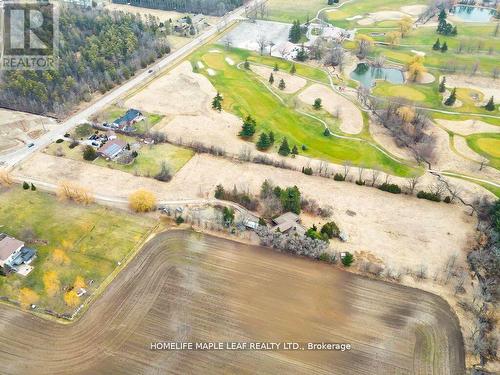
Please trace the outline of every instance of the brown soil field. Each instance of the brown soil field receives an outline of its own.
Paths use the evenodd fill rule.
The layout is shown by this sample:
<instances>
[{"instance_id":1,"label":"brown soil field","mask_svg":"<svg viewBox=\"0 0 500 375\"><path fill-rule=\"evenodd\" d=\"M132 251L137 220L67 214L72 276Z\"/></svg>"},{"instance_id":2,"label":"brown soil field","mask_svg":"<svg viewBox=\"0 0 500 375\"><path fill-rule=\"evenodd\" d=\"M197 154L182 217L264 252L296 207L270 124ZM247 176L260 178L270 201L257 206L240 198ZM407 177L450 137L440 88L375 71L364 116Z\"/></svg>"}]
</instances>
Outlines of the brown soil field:
<instances>
[{"instance_id":1,"label":"brown soil field","mask_svg":"<svg viewBox=\"0 0 500 375\"><path fill-rule=\"evenodd\" d=\"M335 269L327 265L274 252L267 249L184 231L163 232L153 238L92 306L81 319L70 325L61 325L6 306L0 306L0 357L3 375L24 374L214 374L227 373L250 374L312 374L372 375L401 374L464 375L464 355L462 338L456 317L442 298L419 290L367 279ZM331 342L352 344L351 351L270 351L150 350L152 342Z\"/></svg>"}]
</instances>

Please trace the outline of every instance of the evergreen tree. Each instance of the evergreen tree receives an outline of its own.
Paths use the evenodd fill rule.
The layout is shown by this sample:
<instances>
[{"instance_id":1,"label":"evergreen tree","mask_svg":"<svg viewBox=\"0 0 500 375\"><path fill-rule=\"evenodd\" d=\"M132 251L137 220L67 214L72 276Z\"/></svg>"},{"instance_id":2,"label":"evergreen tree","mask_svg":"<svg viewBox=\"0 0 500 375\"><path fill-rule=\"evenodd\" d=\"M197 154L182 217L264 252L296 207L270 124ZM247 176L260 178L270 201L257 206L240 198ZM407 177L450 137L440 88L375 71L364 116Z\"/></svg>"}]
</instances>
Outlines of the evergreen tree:
<instances>
[{"instance_id":1,"label":"evergreen tree","mask_svg":"<svg viewBox=\"0 0 500 375\"><path fill-rule=\"evenodd\" d=\"M256 123L254 119L249 115L248 115L244 121L242 126L242 130L240 131L239 135L244 138L248 138L252 137L255 133Z\"/></svg>"},{"instance_id":2,"label":"evergreen tree","mask_svg":"<svg viewBox=\"0 0 500 375\"><path fill-rule=\"evenodd\" d=\"M457 26L454 26L450 34L450 35L455 36L458 34Z\"/></svg>"},{"instance_id":3,"label":"evergreen tree","mask_svg":"<svg viewBox=\"0 0 500 375\"><path fill-rule=\"evenodd\" d=\"M443 22L446 21L447 16L446 11L442 8L438 16L438 20L439 22Z\"/></svg>"},{"instance_id":4,"label":"evergreen tree","mask_svg":"<svg viewBox=\"0 0 500 375\"><path fill-rule=\"evenodd\" d=\"M456 100L456 88L454 88L451 93L449 97L448 97L444 103L446 106L450 106L454 105L454 104Z\"/></svg>"},{"instance_id":5,"label":"evergreen tree","mask_svg":"<svg viewBox=\"0 0 500 375\"><path fill-rule=\"evenodd\" d=\"M300 21L298 20L294 21L293 22L293 23L289 33L289 41L293 43L298 43L300 40L302 32L300 25Z\"/></svg>"},{"instance_id":6,"label":"evergreen tree","mask_svg":"<svg viewBox=\"0 0 500 375\"><path fill-rule=\"evenodd\" d=\"M274 82L274 77L272 72L269 77L269 82L272 86Z\"/></svg>"},{"instance_id":7,"label":"evergreen tree","mask_svg":"<svg viewBox=\"0 0 500 375\"><path fill-rule=\"evenodd\" d=\"M280 81L278 87L280 90L284 90L286 86L286 85L283 79L280 79Z\"/></svg>"},{"instance_id":8,"label":"evergreen tree","mask_svg":"<svg viewBox=\"0 0 500 375\"><path fill-rule=\"evenodd\" d=\"M331 135L330 130L327 128L326 127L323 133L324 136L328 136L327 137Z\"/></svg>"},{"instance_id":9,"label":"evergreen tree","mask_svg":"<svg viewBox=\"0 0 500 375\"><path fill-rule=\"evenodd\" d=\"M441 47L441 52L443 53L447 51L448 49L448 47L446 41L445 41Z\"/></svg>"},{"instance_id":10,"label":"evergreen tree","mask_svg":"<svg viewBox=\"0 0 500 375\"><path fill-rule=\"evenodd\" d=\"M353 255L349 252L347 252L342 259L342 264L346 267L348 267L353 263L354 259Z\"/></svg>"},{"instance_id":11,"label":"evergreen tree","mask_svg":"<svg viewBox=\"0 0 500 375\"><path fill-rule=\"evenodd\" d=\"M301 194L297 186L292 187L288 187L280 192L280 198L284 212L293 212L300 215L301 207L300 203L301 201Z\"/></svg>"},{"instance_id":12,"label":"evergreen tree","mask_svg":"<svg viewBox=\"0 0 500 375\"><path fill-rule=\"evenodd\" d=\"M25 180L23 183L23 188L24 190L28 190L30 187L30 186Z\"/></svg>"},{"instance_id":13,"label":"evergreen tree","mask_svg":"<svg viewBox=\"0 0 500 375\"><path fill-rule=\"evenodd\" d=\"M308 56L306 50L305 52L304 44L302 44L301 48L297 54L296 59L299 61L304 61L306 60Z\"/></svg>"},{"instance_id":14,"label":"evergreen tree","mask_svg":"<svg viewBox=\"0 0 500 375\"><path fill-rule=\"evenodd\" d=\"M313 107L314 109L318 110L322 108L322 100L320 98L316 98L314 102Z\"/></svg>"},{"instance_id":15,"label":"evergreen tree","mask_svg":"<svg viewBox=\"0 0 500 375\"><path fill-rule=\"evenodd\" d=\"M274 65L273 71L275 72L279 71L278 65L276 62Z\"/></svg>"},{"instance_id":16,"label":"evergreen tree","mask_svg":"<svg viewBox=\"0 0 500 375\"><path fill-rule=\"evenodd\" d=\"M248 70L250 69L250 65L247 59L245 59L244 66L244 68Z\"/></svg>"},{"instance_id":17,"label":"evergreen tree","mask_svg":"<svg viewBox=\"0 0 500 375\"><path fill-rule=\"evenodd\" d=\"M495 109L494 97L492 96L488 102L485 106L484 108L489 111L494 111Z\"/></svg>"},{"instance_id":18,"label":"evergreen tree","mask_svg":"<svg viewBox=\"0 0 500 375\"><path fill-rule=\"evenodd\" d=\"M283 156L288 156L290 153L290 148L288 144L288 142L286 138L283 138L282 142L279 148L278 153Z\"/></svg>"},{"instance_id":19,"label":"evergreen tree","mask_svg":"<svg viewBox=\"0 0 500 375\"><path fill-rule=\"evenodd\" d=\"M290 72L292 75L296 73L296 67L294 63L293 63L291 67Z\"/></svg>"},{"instance_id":20,"label":"evergreen tree","mask_svg":"<svg viewBox=\"0 0 500 375\"><path fill-rule=\"evenodd\" d=\"M441 49L440 41L439 37L434 44L432 48L436 51Z\"/></svg>"},{"instance_id":21,"label":"evergreen tree","mask_svg":"<svg viewBox=\"0 0 500 375\"><path fill-rule=\"evenodd\" d=\"M268 135L269 134L263 133L260 134L259 139L256 145L259 150L264 150L268 149L271 145L271 142Z\"/></svg>"},{"instance_id":22,"label":"evergreen tree","mask_svg":"<svg viewBox=\"0 0 500 375\"><path fill-rule=\"evenodd\" d=\"M223 99L219 92L218 91L216 95L213 99L212 104L212 109L214 109L220 112L222 110L221 103Z\"/></svg>"},{"instance_id":23,"label":"evergreen tree","mask_svg":"<svg viewBox=\"0 0 500 375\"><path fill-rule=\"evenodd\" d=\"M89 145L87 146L86 146L83 152L83 156L84 160L91 161L95 160L97 157L97 153L95 149L91 146Z\"/></svg>"},{"instance_id":24,"label":"evergreen tree","mask_svg":"<svg viewBox=\"0 0 500 375\"><path fill-rule=\"evenodd\" d=\"M36 191L36 188L34 184L32 182L31 185L31 189L32 191Z\"/></svg>"},{"instance_id":25,"label":"evergreen tree","mask_svg":"<svg viewBox=\"0 0 500 375\"><path fill-rule=\"evenodd\" d=\"M269 134L269 139L271 144L274 144L275 140L275 137L273 131L270 131Z\"/></svg>"},{"instance_id":26,"label":"evergreen tree","mask_svg":"<svg viewBox=\"0 0 500 375\"><path fill-rule=\"evenodd\" d=\"M444 93L446 90L446 78L444 75L443 78L440 83L439 86L439 91L440 93Z\"/></svg>"},{"instance_id":27,"label":"evergreen tree","mask_svg":"<svg viewBox=\"0 0 500 375\"><path fill-rule=\"evenodd\" d=\"M298 155L299 153L298 149L296 145L294 145L291 152L292 155Z\"/></svg>"}]
</instances>

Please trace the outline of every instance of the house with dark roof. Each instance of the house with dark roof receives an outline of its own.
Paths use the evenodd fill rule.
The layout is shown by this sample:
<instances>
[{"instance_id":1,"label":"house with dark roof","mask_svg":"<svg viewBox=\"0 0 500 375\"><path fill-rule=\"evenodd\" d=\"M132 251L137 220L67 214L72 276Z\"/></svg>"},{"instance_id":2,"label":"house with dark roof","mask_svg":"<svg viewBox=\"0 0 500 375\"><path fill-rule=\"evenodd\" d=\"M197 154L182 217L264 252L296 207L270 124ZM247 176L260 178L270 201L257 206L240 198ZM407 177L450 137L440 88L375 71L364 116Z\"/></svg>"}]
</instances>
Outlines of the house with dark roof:
<instances>
[{"instance_id":1,"label":"house with dark roof","mask_svg":"<svg viewBox=\"0 0 500 375\"><path fill-rule=\"evenodd\" d=\"M141 112L135 109L129 109L124 115L114 121L111 125L111 127L127 132L133 131L132 125L136 123L145 119L145 118Z\"/></svg>"},{"instance_id":2,"label":"house with dark roof","mask_svg":"<svg viewBox=\"0 0 500 375\"><path fill-rule=\"evenodd\" d=\"M108 141L102 146L97 151L99 155L107 159L113 159L117 157L120 153L124 151L127 146L126 142L122 140L117 138L117 139L110 140Z\"/></svg>"},{"instance_id":3,"label":"house with dark roof","mask_svg":"<svg viewBox=\"0 0 500 375\"><path fill-rule=\"evenodd\" d=\"M36 257L36 250L26 247L23 242L7 235L3 233L0 233L0 267L4 272L7 271L13 270L22 274L25 275L33 269L29 265Z\"/></svg>"}]
</instances>

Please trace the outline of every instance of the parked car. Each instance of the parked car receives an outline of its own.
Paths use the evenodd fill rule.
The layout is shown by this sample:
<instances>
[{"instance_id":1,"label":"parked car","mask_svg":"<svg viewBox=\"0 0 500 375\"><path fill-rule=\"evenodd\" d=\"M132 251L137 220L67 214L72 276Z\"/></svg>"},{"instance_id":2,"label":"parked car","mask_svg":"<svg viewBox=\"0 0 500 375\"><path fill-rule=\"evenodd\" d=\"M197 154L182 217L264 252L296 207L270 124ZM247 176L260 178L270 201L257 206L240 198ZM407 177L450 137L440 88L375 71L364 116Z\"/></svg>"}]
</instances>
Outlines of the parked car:
<instances>
[{"instance_id":1,"label":"parked car","mask_svg":"<svg viewBox=\"0 0 500 375\"><path fill-rule=\"evenodd\" d=\"M33 147L34 145L34 143L30 143L26 146L29 148Z\"/></svg>"}]
</instances>

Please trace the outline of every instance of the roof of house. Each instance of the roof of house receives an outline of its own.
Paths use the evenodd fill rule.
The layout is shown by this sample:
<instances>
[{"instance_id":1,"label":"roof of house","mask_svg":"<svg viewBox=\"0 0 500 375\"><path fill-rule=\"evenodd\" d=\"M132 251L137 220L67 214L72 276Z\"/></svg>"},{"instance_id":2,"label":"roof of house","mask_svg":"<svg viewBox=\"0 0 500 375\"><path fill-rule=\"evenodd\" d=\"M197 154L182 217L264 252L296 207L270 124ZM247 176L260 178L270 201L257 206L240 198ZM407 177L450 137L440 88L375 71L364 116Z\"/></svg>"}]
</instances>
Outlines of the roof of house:
<instances>
[{"instance_id":1,"label":"roof of house","mask_svg":"<svg viewBox=\"0 0 500 375\"><path fill-rule=\"evenodd\" d=\"M301 235L304 235L306 231L304 227L301 225L295 222L290 221L286 221L286 222L280 224L273 227L272 230L274 231L278 231L282 233L285 233L291 230L292 230Z\"/></svg>"},{"instance_id":2,"label":"roof of house","mask_svg":"<svg viewBox=\"0 0 500 375\"><path fill-rule=\"evenodd\" d=\"M8 236L6 236L0 240L0 260L4 261L12 255L12 253L18 249L24 246L24 242Z\"/></svg>"},{"instance_id":3,"label":"roof of house","mask_svg":"<svg viewBox=\"0 0 500 375\"><path fill-rule=\"evenodd\" d=\"M124 115L113 122L114 123L119 125L124 123L128 123L134 120L139 116L142 116L142 113L139 111L135 109L129 109Z\"/></svg>"},{"instance_id":4,"label":"roof of house","mask_svg":"<svg viewBox=\"0 0 500 375\"><path fill-rule=\"evenodd\" d=\"M103 146L99 148L98 152L106 156L111 157L115 156L118 153L124 149L127 144L126 142L120 139L116 139L106 142Z\"/></svg>"},{"instance_id":5,"label":"roof of house","mask_svg":"<svg viewBox=\"0 0 500 375\"><path fill-rule=\"evenodd\" d=\"M286 222L295 223L299 221L299 216L296 214L292 212L287 212L283 214L274 219L273 220L274 223L278 225L282 224Z\"/></svg>"},{"instance_id":6,"label":"roof of house","mask_svg":"<svg viewBox=\"0 0 500 375\"><path fill-rule=\"evenodd\" d=\"M27 262L31 259L36 255L36 251L33 249L25 247L23 247L23 248L17 256L12 261L14 265L20 265L25 262Z\"/></svg>"}]
</instances>

